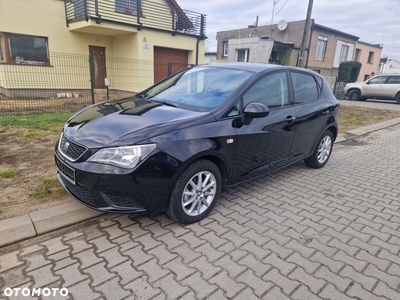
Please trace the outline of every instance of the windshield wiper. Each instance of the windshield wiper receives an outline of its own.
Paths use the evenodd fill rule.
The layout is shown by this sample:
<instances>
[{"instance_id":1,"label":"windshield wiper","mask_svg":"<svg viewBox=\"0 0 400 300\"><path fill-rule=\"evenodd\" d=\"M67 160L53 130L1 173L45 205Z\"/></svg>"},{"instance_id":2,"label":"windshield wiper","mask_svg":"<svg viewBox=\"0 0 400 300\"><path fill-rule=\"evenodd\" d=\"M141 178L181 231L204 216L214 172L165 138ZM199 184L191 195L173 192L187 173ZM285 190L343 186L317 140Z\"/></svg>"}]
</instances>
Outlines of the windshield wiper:
<instances>
[{"instance_id":1,"label":"windshield wiper","mask_svg":"<svg viewBox=\"0 0 400 300\"><path fill-rule=\"evenodd\" d=\"M179 107L177 105L170 102L164 101L166 100L161 101L155 100L150 100L150 101L159 103L169 106L177 108Z\"/></svg>"}]
</instances>

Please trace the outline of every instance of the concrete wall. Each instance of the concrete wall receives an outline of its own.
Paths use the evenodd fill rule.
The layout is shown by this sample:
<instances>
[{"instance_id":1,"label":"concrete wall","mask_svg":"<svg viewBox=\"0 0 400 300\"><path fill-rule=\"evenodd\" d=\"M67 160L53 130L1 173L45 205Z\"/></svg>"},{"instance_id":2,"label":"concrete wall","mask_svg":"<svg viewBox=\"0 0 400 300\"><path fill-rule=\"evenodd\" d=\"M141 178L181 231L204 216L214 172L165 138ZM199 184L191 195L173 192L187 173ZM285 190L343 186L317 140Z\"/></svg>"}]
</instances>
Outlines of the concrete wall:
<instances>
[{"instance_id":1,"label":"concrete wall","mask_svg":"<svg viewBox=\"0 0 400 300\"><path fill-rule=\"evenodd\" d=\"M294 47L289 60L289 65L296 65L298 52L302 39L305 23L304 19L303 21L288 22L286 30L279 30L277 24L248 28L238 29L226 31L217 32L217 60L229 59L223 56L223 42L227 41L231 39L242 38L247 38L250 36L258 37L265 36L269 36L271 40L276 40L274 41L293 43Z\"/></svg>"},{"instance_id":2,"label":"concrete wall","mask_svg":"<svg viewBox=\"0 0 400 300\"><path fill-rule=\"evenodd\" d=\"M314 23L314 19L310 24L310 37L306 42L302 65L309 69L318 71L325 77L337 76L338 69L337 58L340 54L337 50L339 43L346 43L350 46L348 60L353 58L355 47L358 37L326 27ZM217 32L217 59L222 60L228 60L229 56L223 57L223 43L231 39L240 38L247 38L250 36L268 36L273 40L277 42L289 43L293 43L293 48L291 52L288 64L294 66L298 65L298 59L299 49L301 45L305 24L305 20L288 22L286 30L279 30L276 24L250 28L246 28ZM316 60L315 56L319 34L328 37L327 47L324 60L320 61Z\"/></svg>"},{"instance_id":3,"label":"concrete wall","mask_svg":"<svg viewBox=\"0 0 400 300\"><path fill-rule=\"evenodd\" d=\"M248 49L249 53L249 62L256 63L268 63L268 62L274 43L272 40L262 40L257 37L252 38L232 39L229 40L229 46L228 61L233 62L237 62L237 50L244 49Z\"/></svg>"}]
</instances>

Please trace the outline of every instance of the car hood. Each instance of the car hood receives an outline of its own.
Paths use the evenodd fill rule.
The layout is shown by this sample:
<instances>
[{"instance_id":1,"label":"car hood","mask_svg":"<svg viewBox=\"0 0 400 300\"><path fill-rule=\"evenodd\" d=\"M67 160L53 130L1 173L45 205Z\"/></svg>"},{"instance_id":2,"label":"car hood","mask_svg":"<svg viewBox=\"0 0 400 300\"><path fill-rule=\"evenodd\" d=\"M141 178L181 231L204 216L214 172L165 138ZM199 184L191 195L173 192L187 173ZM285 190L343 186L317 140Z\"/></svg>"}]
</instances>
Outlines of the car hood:
<instances>
[{"instance_id":1,"label":"car hood","mask_svg":"<svg viewBox=\"0 0 400 300\"><path fill-rule=\"evenodd\" d=\"M358 87L366 85L366 83L364 82L358 82L354 83L348 83L344 86L347 87Z\"/></svg>"},{"instance_id":2,"label":"car hood","mask_svg":"<svg viewBox=\"0 0 400 300\"><path fill-rule=\"evenodd\" d=\"M91 106L80 111L69 119L64 126L63 133L69 139L90 148L96 148L108 146L132 145L156 136L169 132L203 123L215 121L214 115L209 112L196 112L169 106L156 102L152 102L134 97L104 102Z\"/></svg>"}]
</instances>

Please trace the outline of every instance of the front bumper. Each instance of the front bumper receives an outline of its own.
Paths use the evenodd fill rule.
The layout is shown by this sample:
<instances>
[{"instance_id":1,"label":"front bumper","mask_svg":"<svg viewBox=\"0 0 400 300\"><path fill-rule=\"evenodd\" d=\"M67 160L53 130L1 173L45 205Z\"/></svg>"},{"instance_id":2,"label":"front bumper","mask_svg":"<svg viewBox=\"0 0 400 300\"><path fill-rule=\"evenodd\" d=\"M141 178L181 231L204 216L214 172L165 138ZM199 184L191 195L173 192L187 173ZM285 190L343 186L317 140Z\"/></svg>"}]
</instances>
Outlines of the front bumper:
<instances>
[{"instance_id":1,"label":"front bumper","mask_svg":"<svg viewBox=\"0 0 400 300\"><path fill-rule=\"evenodd\" d=\"M93 209L106 212L121 213L157 213L165 210L172 184L171 178L164 173L159 172L160 168L157 165L160 160L152 160L146 161L135 170L129 173L124 169L125 173L119 174L111 174L106 171L102 171L102 165L84 162L78 163L71 163L55 151L55 159L58 171L57 176L59 182L68 193L79 202L84 205ZM94 170L93 165L98 166L99 171Z\"/></svg>"}]
</instances>

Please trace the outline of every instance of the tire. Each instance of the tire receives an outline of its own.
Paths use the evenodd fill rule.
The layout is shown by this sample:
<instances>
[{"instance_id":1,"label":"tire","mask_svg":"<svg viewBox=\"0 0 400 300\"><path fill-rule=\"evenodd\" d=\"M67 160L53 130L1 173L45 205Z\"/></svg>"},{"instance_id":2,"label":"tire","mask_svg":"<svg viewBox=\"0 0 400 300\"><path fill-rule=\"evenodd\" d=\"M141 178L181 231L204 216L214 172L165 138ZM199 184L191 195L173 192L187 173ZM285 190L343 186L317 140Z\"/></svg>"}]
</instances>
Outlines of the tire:
<instances>
[{"instance_id":1,"label":"tire","mask_svg":"<svg viewBox=\"0 0 400 300\"><path fill-rule=\"evenodd\" d=\"M396 96L396 103L399 104L400 104L400 94L399 92Z\"/></svg>"},{"instance_id":2,"label":"tire","mask_svg":"<svg viewBox=\"0 0 400 300\"><path fill-rule=\"evenodd\" d=\"M211 211L215 205L220 193L222 180L219 168L209 160L201 159L188 166L180 175L175 183L168 203L167 212L170 217L180 223L185 224L189 224L197 222L205 218Z\"/></svg>"},{"instance_id":3,"label":"tire","mask_svg":"<svg viewBox=\"0 0 400 300\"><path fill-rule=\"evenodd\" d=\"M353 100L357 101L360 100L360 91L356 90L351 90L348 94L348 98L349 100Z\"/></svg>"},{"instance_id":4,"label":"tire","mask_svg":"<svg viewBox=\"0 0 400 300\"><path fill-rule=\"evenodd\" d=\"M318 168L322 168L328 161L332 152L333 144L333 135L331 131L328 130L327 129L319 140L312 155L304 160L305 163L308 167L318 169Z\"/></svg>"}]
</instances>

